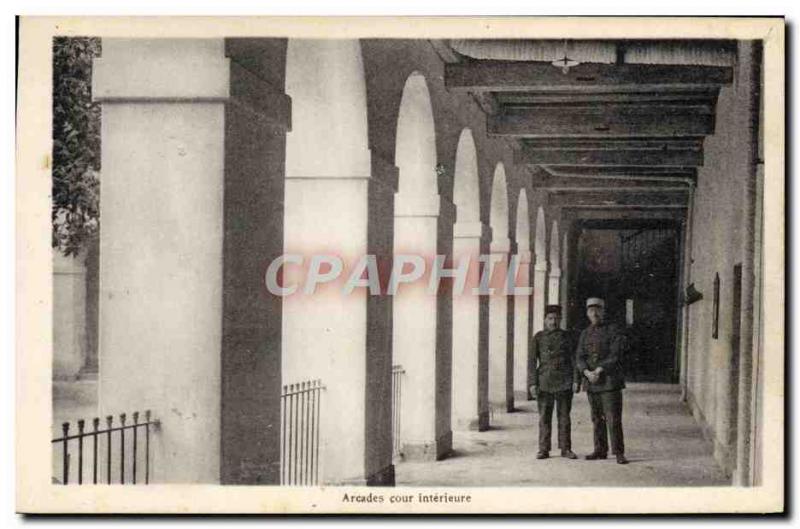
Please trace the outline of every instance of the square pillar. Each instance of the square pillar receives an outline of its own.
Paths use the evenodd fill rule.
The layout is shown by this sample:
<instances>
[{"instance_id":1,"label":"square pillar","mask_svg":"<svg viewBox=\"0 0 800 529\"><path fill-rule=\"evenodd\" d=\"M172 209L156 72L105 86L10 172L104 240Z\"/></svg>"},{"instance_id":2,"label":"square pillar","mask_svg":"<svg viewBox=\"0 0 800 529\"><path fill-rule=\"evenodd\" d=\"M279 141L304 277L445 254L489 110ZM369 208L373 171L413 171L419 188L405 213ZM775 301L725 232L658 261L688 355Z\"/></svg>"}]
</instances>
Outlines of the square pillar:
<instances>
[{"instance_id":1,"label":"square pillar","mask_svg":"<svg viewBox=\"0 0 800 529\"><path fill-rule=\"evenodd\" d=\"M286 138L286 176L284 199L284 253L301 256L303 263L282 266L284 285L299 284L297 293L282 297L282 377L284 386L319 379L323 385L319 414L319 481L323 484L392 485L395 477L392 462L392 306L390 296L372 295L366 287L357 287L348 293L344 287L356 264L370 254L379 260L392 255L393 241L394 196L398 180L397 167L372 155L368 145L366 88L360 41L353 39L289 39L286 56L286 92L292 99L292 128ZM311 260L323 254L341 259L343 269L339 278L307 291L305 287Z\"/></svg>"},{"instance_id":2,"label":"square pillar","mask_svg":"<svg viewBox=\"0 0 800 529\"><path fill-rule=\"evenodd\" d=\"M513 369L514 375L514 400L528 400L527 377L527 372L530 338L528 334L529 324L529 309L528 296L516 296L514 302L514 365ZM517 273L516 286L520 288L530 288L531 253L527 246L520 242L517 257L519 269Z\"/></svg>"},{"instance_id":3,"label":"square pillar","mask_svg":"<svg viewBox=\"0 0 800 529\"><path fill-rule=\"evenodd\" d=\"M547 289L548 295L547 304L559 304L560 300L560 289L561 271L560 267L553 267L550 271L549 275L548 290Z\"/></svg>"},{"instance_id":4,"label":"square pillar","mask_svg":"<svg viewBox=\"0 0 800 529\"><path fill-rule=\"evenodd\" d=\"M225 115L229 92L230 67L222 39L103 39L103 57L94 62L93 95L102 105L102 152L99 314L99 407L102 415L151 409L162 425L151 439L151 482L219 483L220 477L220 344L222 340L223 272L223 194L225 174Z\"/></svg>"},{"instance_id":5,"label":"square pillar","mask_svg":"<svg viewBox=\"0 0 800 529\"><path fill-rule=\"evenodd\" d=\"M505 281L512 249L512 242L508 239L495 240L491 242L490 251L493 257L492 266L490 272L492 292L489 296L489 395L490 405L496 408L503 408L507 411L513 411L514 398L513 393L513 304L513 297L507 295L505 291Z\"/></svg>"},{"instance_id":6,"label":"square pillar","mask_svg":"<svg viewBox=\"0 0 800 529\"><path fill-rule=\"evenodd\" d=\"M570 267L569 254L569 235L572 228L571 223L562 223L562 245L560 255L561 261L559 265L561 272L559 279L559 303L562 308L561 328L566 330L568 327L568 322L569 284L572 279L569 274Z\"/></svg>"},{"instance_id":7,"label":"square pillar","mask_svg":"<svg viewBox=\"0 0 800 529\"><path fill-rule=\"evenodd\" d=\"M391 375L392 305L389 296L371 296L365 287L344 295L341 288L346 277L361 257L368 254L391 256L393 235L393 201L397 171L386 165L377 168L373 162L373 174L339 176L286 174L284 237L285 253L303 255L304 266L284 266L285 285L298 285L298 293L283 298L283 380L285 385L320 378L325 388L321 398L320 451L320 481L325 484L390 485L394 483L391 438ZM343 260L345 279L318 287L312 295L302 293L308 263L314 254L334 254Z\"/></svg>"},{"instance_id":8,"label":"square pillar","mask_svg":"<svg viewBox=\"0 0 800 529\"><path fill-rule=\"evenodd\" d=\"M545 301L547 298L547 276L548 268L547 261L542 257L537 256L534 268L533 295L533 300L532 329L534 335L544 328L544 317Z\"/></svg>"},{"instance_id":9,"label":"square pillar","mask_svg":"<svg viewBox=\"0 0 800 529\"><path fill-rule=\"evenodd\" d=\"M286 39L264 39L232 38L225 41L231 69L230 94L225 113L225 155L222 352L221 373L221 483L226 484L280 484L281 394L281 337L282 303L280 298L269 294L264 283L264 271L283 251L282 226L283 222L284 166L287 131L290 125L291 102L283 91L285 70Z\"/></svg>"},{"instance_id":10,"label":"square pillar","mask_svg":"<svg viewBox=\"0 0 800 529\"><path fill-rule=\"evenodd\" d=\"M466 285L462 293L453 292L452 355L452 419L454 428L484 431L489 427L488 390L488 296L476 296L471 289L479 284L480 270L478 259L484 249L489 248L490 229L481 223L455 223L453 248L454 264L458 264L462 259L469 259L470 264Z\"/></svg>"},{"instance_id":11,"label":"square pillar","mask_svg":"<svg viewBox=\"0 0 800 529\"><path fill-rule=\"evenodd\" d=\"M455 212L454 206L437 195L429 197L413 197L399 193L395 200L395 254L415 254L426 259L427 275L411 284L401 284L393 299L393 347L394 363L402 366L404 370L400 416L402 453L405 459L422 460L437 460L447 456L452 449L451 413L452 299L448 281L441 281L439 290L434 296L427 289L434 256L443 255L449 258L452 254L452 229Z\"/></svg>"},{"instance_id":12,"label":"square pillar","mask_svg":"<svg viewBox=\"0 0 800 529\"><path fill-rule=\"evenodd\" d=\"M87 360L88 344L86 317L87 308L86 283L87 272L84 254L67 257L54 248L53 258L53 380L75 380L79 375Z\"/></svg>"}]
</instances>

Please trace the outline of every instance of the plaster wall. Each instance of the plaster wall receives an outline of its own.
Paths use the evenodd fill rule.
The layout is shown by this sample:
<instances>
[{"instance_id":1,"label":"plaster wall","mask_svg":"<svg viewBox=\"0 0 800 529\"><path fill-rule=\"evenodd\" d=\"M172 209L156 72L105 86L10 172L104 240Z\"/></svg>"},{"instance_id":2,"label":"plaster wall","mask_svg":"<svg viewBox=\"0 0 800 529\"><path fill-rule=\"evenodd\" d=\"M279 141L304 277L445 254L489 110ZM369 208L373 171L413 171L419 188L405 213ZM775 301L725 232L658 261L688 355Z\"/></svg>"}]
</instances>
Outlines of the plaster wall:
<instances>
[{"instance_id":1,"label":"plaster wall","mask_svg":"<svg viewBox=\"0 0 800 529\"><path fill-rule=\"evenodd\" d=\"M745 189L752 178L751 153L753 148L749 104L754 86L751 76L751 57L746 44L740 43L739 59L733 83L721 89L717 105L715 134L705 139L705 162L698 172L698 184L694 196L690 280L703 295L703 299L688 306L688 340L687 393L695 415L703 425L706 435L714 441L716 459L730 474L735 466L737 397L738 373L733 318L733 296L734 266L752 258L745 254L744 240L745 232L753 228L753 219L745 217ZM718 273L720 282L718 337L712 337L714 279Z\"/></svg>"}]
</instances>

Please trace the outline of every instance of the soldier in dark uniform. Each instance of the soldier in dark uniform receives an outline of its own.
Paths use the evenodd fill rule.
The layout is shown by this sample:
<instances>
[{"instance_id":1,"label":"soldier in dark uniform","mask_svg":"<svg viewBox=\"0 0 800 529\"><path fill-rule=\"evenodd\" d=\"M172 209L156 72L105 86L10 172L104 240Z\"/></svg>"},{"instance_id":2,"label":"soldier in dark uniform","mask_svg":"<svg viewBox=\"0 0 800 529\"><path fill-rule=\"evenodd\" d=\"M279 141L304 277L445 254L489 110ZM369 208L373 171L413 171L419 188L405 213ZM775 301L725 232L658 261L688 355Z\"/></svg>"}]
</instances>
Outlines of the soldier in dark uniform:
<instances>
[{"instance_id":1,"label":"soldier in dark uniform","mask_svg":"<svg viewBox=\"0 0 800 529\"><path fill-rule=\"evenodd\" d=\"M578 458L571 449L571 429L570 414L573 396L573 392L578 392L579 376L575 367L574 354L574 342L566 331L560 329L561 310L559 305L548 305L545 309L544 329L534 336L528 362L528 385L532 396L536 396L539 414L539 450L536 457L541 460L550 456L553 405L557 405L558 435L558 442L562 457L573 459Z\"/></svg>"},{"instance_id":2,"label":"soldier in dark uniform","mask_svg":"<svg viewBox=\"0 0 800 529\"><path fill-rule=\"evenodd\" d=\"M587 303L587 315L591 323L581 334L578 343L576 357L578 369L588 382L587 391L591 412L594 436L594 451L586 456L587 460L606 459L608 452L608 435L611 439L611 448L619 464L628 464L625 456L622 423L622 390L625 386L621 363L621 359L625 346L625 338L615 325L604 323L604 301L599 298L588 298Z\"/></svg>"}]
</instances>

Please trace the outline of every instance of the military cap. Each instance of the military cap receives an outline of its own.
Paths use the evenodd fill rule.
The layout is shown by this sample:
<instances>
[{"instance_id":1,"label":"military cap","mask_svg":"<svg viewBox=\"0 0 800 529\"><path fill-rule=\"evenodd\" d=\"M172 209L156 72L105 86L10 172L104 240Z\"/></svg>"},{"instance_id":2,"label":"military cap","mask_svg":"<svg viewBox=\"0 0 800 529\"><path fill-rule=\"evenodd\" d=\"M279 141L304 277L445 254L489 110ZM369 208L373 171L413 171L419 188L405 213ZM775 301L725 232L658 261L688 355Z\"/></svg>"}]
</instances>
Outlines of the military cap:
<instances>
[{"instance_id":1,"label":"military cap","mask_svg":"<svg viewBox=\"0 0 800 529\"><path fill-rule=\"evenodd\" d=\"M550 313L555 313L559 315L561 314L561 309L560 305L553 304L551 305L546 305L545 310L544 312L545 316Z\"/></svg>"},{"instance_id":2,"label":"military cap","mask_svg":"<svg viewBox=\"0 0 800 529\"><path fill-rule=\"evenodd\" d=\"M604 308L605 304L604 300L600 298L595 297L591 297L587 299L586 303L586 307L588 308L593 306L597 306L601 308Z\"/></svg>"}]
</instances>

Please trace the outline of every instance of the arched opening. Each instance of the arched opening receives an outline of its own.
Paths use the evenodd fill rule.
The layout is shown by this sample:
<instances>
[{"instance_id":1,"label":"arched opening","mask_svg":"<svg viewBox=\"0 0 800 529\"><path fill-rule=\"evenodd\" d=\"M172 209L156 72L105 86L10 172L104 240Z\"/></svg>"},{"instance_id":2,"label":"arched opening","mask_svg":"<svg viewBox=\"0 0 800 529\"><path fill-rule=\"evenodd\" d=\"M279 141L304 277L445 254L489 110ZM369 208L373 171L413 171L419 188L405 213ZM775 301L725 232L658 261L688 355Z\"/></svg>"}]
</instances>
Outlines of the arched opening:
<instances>
[{"instance_id":1,"label":"arched opening","mask_svg":"<svg viewBox=\"0 0 800 529\"><path fill-rule=\"evenodd\" d=\"M551 230L549 256L549 274L548 295L547 304L560 304L560 287L561 275L560 240L558 223L556 219L552 223Z\"/></svg>"},{"instance_id":2,"label":"arched opening","mask_svg":"<svg viewBox=\"0 0 800 529\"><path fill-rule=\"evenodd\" d=\"M509 237L509 218L508 195L505 170L502 163L498 163L495 169L491 196L490 223L492 231L491 254L491 272L493 292L489 297L489 398L491 406L509 411L513 410L513 347L508 335L508 299L498 278L505 278L511 250L511 243Z\"/></svg>"},{"instance_id":3,"label":"arched opening","mask_svg":"<svg viewBox=\"0 0 800 529\"><path fill-rule=\"evenodd\" d=\"M529 398L527 387L527 372L529 340L528 330L529 326L529 296L514 296L514 343L513 366L513 387L515 400L525 400ZM523 187L520 191L517 205L516 218L516 240L517 248L516 257L517 261L516 286L520 288L529 288L531 263L530 240L530 222L528 200L526 191Z\"/></svg>"},{"instance_id":4,"label":"arched opening","mask_svg":"<svg viewBox=\"0 0 800 529\"><path fill-rule=\"evenodd\" d=\"M469 266L466 284L463 293L453 292L452 336L453 354L452 420L455 428L485 430L488 426L488 351L485 340L486 327L481 326L487 323L485 310L481 311L481 305L486 303L485 297L473 295L469 290L479 283L479 271L478 258L481 252L481 244L488 232L480 220L480 192L477 153L471 129L465 128L460 135L456 152L453 196L456 209L457 222L454 228L453 251L454 267L468 259ZM484 342L480 339L482 327L484 330Z\"/></svg>"},{"instance_id":5,"label":"arched opening","mask_svg":"<svg viewBox=\"0 0 800 529\"><path fill-rule=\"evenodd\" d=\"M345 177L370 174L370 157L367 140L366 88L359 42L354 40L316 40L290 39L287 46L286 92L292 99L292 128L286 139L286 178L319 176L334 177Z\"/></svg>"},{"instance_id":6,"label":"arched opening","mask_svg":"<svg viewBox=\"0 0 800 529\"><path fill-rule=\"evenodd\" d=\"M494 172L490 205L490 226L492 229L492 241L508 241L509 229L509 218L508 195L505 170L503 163L499 162L496 166Z\"/></svg>"},{"instance_id":7,"label":"arched opening","mask_svg":"<svg viewBox=\"0 0 800 529\"><path fill-rule=\"evenodd\" d=\"M534 246L536 262L539 263L545 263L547 260L546 233L546 226L544 210L540 205L537 211Z\"/></svg>"},{"instance_id":8,"label":"arched opening","mask_svg":"<svg viewBox=\"0 0 800 529\"><path fill-rule=\"evenodd\" d=\"M571 226L567 224L562 231L561 249L560 254L561 259L560 264L561 269L560 292L560 298L562 305L562 314L561 327L566 330L570 325L569 315L571 311L570 306L569 294L570 290L570 282L574 280L570 272L571 265L570 260L569 246Z\"/></svg>"},{"instance_id":9,"label":"arched opening","mask_svg":"<svg viewBox=\"0 0 800 529\"><path fill-rule=\"evenodd\" d=\"M371 160L368 146L366 84L359 40L288 40L285 92L292 100L292 129L286 139L284 253L301 254L308 263L312 255L335 251L347 270L364 255L390 251L380 248L380 241L392 239L392 221L372 212L391 208L392 195L371 177ZM282 429L297 437L307 424L286 419L301 401L313 396L304 392L310 381L320 380L325 389L320 398L318 473L320 483L359 481L393 484L391 453L391 353L387 339L391 332L391 315L374 296L368 296L365 288L346 295L339 289L320 290L314 294L283 297L282 366L285 414ZM283 267L285 284L303 283L303 267ZM283 463L307 463L303 450L293 454L292 447L286 447Z\"/></svg>"},{"instance_id":10,"label":"arched opening","mask_svg":"<svg viewBox=\"0 0 800 529\"><path fill-rule=\"evenodd\" d=\"M457 223L463 224L480 222L480 194L477 153L472 133L469 128L465 128L460 134L456 154L454 181L454 189L453 193L457 216Z\"/></svg>"},{"instance_id":11,"label":"arched opening","mask_svg":"<svg viewBox=\"0 0 800 529\"><path fill-rule=\"evenodd\" d=\"M532 307L533 314L532 329L534 334L543 329L544 323L544 310L547 297L547 279L548 265L545 216L543 208L539 206L537 213L534 245L535 259L533 289L534 287Z\"/></svg>"},{"instance_id":12,"label":"arched opening","mask_svg":"<svg viewBox=\"0 0 800 529\"><path fill-rule=\"evenodd\" d=\"M520 190L516 218L516 238L518 252L526 251L530 251L530 224L528 202L526 190L524 188Z\"/></svg>"},{"instance_id":13,"label":"arched opening","mask_svg":"<svg viewBox=\"0 0 800 529\"><path fill-rule=\"evenodd\" d=\"M451 298L441 292L430 296L426 281L418 281L412 284L400 285L393 297L393 362L395 371L403 373L401 377L395 377L396 384L402 384L402 400L394 407L400 418L394 428L395 450L402 452L405 459L438 459L445 456L452 448L451 419L451 381L452 329L450 321ZM438 194L436 140L433 110L425 77L413 72L406 81L401 99L397 126L395 162L399 172L399 190L395 197L395 227L394 254L421 256L430 272L436 255L452 255L452 236L443 237L441 228L453 224L452 207L447 209ZM428 271L422 279L431 277ZM439 317L444 312L448 317Z\"/></svg>"},{"instance_id":14,"label":"arched opening","mask_svg":"<svg viewBox=\"0 0 800 529\"><path fill-rule=\"evenodd\" d=\"M415 72L407 78L402 95L398 117L395 152L395 164L399 170L399 194L403 196L412 196L418 199L438 194L436 176L436 138L433 113L427 84L423 75Z\"/></svg>"}]
</instances>

